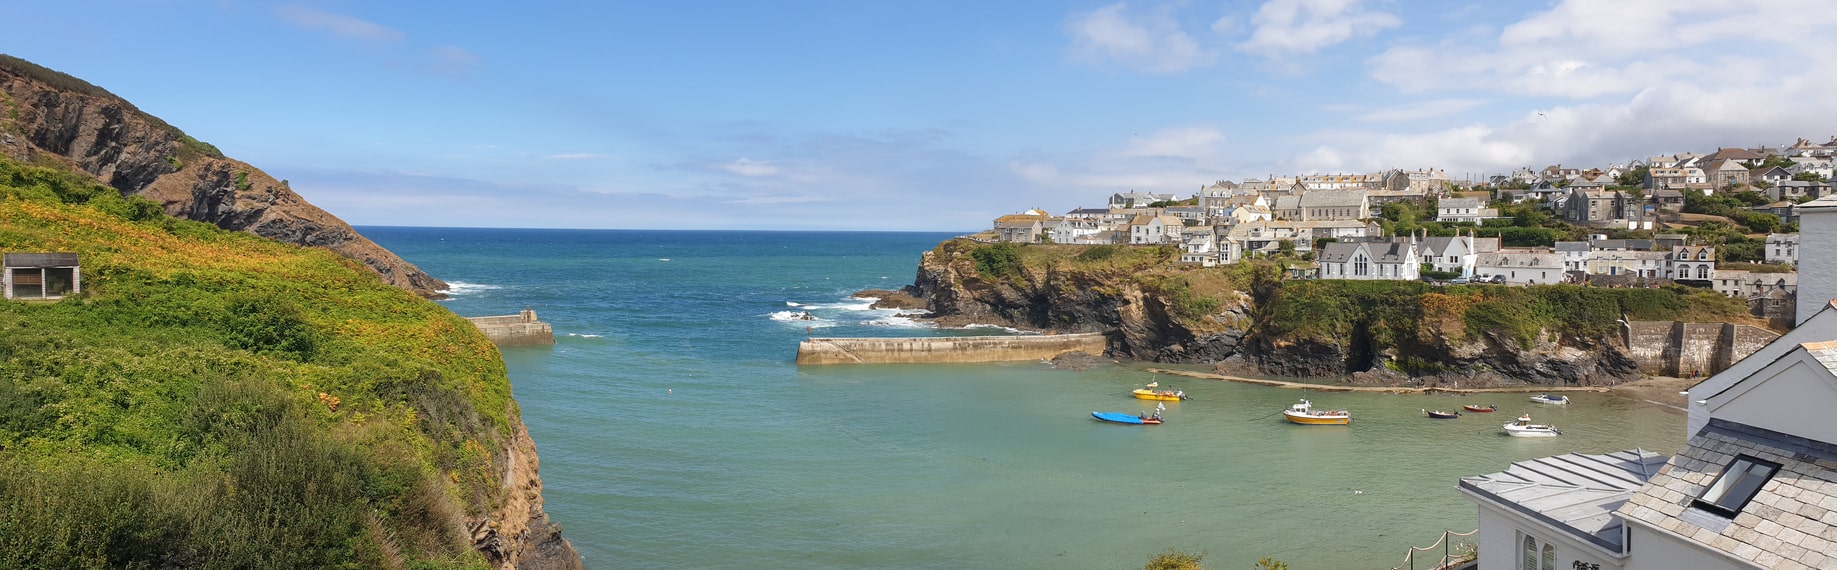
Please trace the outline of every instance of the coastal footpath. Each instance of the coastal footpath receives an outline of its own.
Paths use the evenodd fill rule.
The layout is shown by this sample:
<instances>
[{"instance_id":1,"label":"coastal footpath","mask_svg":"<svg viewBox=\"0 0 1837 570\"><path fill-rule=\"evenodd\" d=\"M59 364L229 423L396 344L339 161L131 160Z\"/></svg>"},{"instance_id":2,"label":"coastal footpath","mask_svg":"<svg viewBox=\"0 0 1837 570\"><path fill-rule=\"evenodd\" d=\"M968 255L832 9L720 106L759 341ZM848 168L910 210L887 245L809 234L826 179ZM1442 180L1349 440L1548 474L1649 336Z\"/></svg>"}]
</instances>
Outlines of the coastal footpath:
<instances>
[{"instance_id":1,"label":"coastal footpath","mask_svg":"<svg viewBox=\"0 0 1837 570\"><path fill-rule=\"evenodd\" d=\"M943 324L983 323L1039 331L1104 334L1108 356L1153 362L1214 364L1220 374L1345 378L1351 384L1459 383L1470 387L1517 384L1595 386L1639 379L1642 364L1673 367L1644 373L1674 373L1696 361L1685 358L1708 348L1703 365L1737 360L1772 333L1761 329L1766 323L1748 316L1745 303L1710 292L1682 287L1614 289L1565 285L1530 286L1432 285L1417 281L1292 280L1277 261L1255 260L1212 268L1178 264L1179 250L1171 246L993 244L955 238L923 254L914 282L905 292L924 301L930 317ZM1680 347L1662 346L1673 323L1719 323L1710 327L1678 327ZM1725 335L1698 333L1719 330L1722 322L1746 327Z\"/></svg>"}]
</instances>

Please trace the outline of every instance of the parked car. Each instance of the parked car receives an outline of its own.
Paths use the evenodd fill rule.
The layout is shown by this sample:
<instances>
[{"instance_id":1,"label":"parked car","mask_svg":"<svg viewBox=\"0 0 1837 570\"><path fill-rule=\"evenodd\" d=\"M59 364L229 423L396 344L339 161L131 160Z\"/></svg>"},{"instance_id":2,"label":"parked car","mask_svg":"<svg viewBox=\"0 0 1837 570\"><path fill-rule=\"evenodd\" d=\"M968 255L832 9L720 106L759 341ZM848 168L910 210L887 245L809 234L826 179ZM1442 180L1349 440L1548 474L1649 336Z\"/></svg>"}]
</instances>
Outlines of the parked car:
<instances>
[{"instance_id":1,"label":"parked car","mask_svg":"<svg viewBox=\"0 0 1837 570\"><path fill-rule=\"evenodd\" d=\"M1465 276L1460 276L1449 280L1448 283L1456 285L1464 285L1469 283L1469 278Z\"/></svg>"},{"instance_id":2,"label":"parked car","mask_svg":"<svg viewBox=\"0 0 1837 570\"><path fill-rule=\"evenodd\" d=\"M1506 279L1504 275L1494 275L1487 279L1487 282L1495 284L1502 284L1506 283Z\"/></svg>"}]
</instances>

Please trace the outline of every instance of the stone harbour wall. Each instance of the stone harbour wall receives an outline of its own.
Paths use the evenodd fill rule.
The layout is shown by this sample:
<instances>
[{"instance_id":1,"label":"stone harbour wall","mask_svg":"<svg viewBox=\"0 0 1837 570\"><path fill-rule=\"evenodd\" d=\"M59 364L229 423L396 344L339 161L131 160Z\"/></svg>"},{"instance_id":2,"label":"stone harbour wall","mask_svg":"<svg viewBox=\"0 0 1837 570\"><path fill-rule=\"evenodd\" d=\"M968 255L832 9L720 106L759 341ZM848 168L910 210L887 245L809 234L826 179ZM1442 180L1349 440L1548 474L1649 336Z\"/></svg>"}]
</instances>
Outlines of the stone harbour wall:
<instances>
[{"instance_id":1,"label":"stone harbour wall","mask_svg":"<svg viewBox=\"0 0 1837 570\"><path fill-rule=\"evenodd\" d=\"M515 315L474 317L466 317L495 344L501 347L508 346L551 345L555 343L551 327L548 323L539 321L534 311L527 308Z\"/></svg>"},{"instance_id":2,"label":"stone harbour wall","mask_svg":"<svg viewBox=\"0 0 1837 570\"><path fill-rule=\"evenodd\" d=\"M1669 376L1705 376L1717 373L1746 357L1780 335L1754 326L1720 323L1689 323L1669 321L1631 321L1623 329L1624 340L1630 357L1639 364L1642 373Z\"/></svg>"},{"instance_id":3,"label":"stone harbour wall","mask_svg":"<svg viewBox=\"0 0 1837 570\"><path fill-rule=\"evenodd\" d=\"M1099 333L1053 335L904 338L813 338L800 342L796 362L801 365L876 363L965 363L1051 359L1072 352L1103 354L1108 344L1107 338Z\"/></svg>"}]
</instances>

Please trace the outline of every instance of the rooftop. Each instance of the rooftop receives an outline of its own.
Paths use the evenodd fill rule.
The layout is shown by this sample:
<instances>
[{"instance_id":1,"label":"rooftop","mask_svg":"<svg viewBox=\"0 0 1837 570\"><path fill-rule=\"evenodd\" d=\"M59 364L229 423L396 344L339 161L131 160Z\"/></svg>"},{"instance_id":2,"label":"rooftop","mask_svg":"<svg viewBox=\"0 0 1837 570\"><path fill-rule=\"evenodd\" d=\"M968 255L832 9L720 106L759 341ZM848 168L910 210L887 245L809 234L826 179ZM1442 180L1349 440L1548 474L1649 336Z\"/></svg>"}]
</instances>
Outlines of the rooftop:
<instances>
[{"instance_id":1,"label":"rooftop","mask_svg":"<svg viewBox=\"0 0 1837 570\"><path fill-rule=\"evenodd\" d=\"M1462 491L1489 499L1498 504L1568 532L1578 538L1613 552L1622 551L1622 522L1612 515L1666 464L1666 458L1657 453L1636 449L1600 455L1569 454L1515 462L1503 472L1464 478L1458 485Z\"/></svg>"}]
</instances>

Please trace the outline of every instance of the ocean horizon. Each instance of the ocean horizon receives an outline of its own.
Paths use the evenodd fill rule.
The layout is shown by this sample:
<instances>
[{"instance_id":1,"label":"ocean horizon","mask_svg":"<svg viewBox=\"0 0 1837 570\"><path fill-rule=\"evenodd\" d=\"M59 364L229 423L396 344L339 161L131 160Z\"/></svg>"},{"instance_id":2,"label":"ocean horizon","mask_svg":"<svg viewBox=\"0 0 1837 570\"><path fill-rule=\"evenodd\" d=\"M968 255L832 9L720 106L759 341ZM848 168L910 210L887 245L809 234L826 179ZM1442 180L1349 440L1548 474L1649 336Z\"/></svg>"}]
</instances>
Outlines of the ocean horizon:
<instances>
[{"instance_id":1,"label":"ocean horizon","mask_svg":"<svg viewBox=\"0 0 1837 570\"><path fill-rule=\"evenodd\" d=\"M1458 478L1503 471L1513 460L1639 448L1668 453L1682 446L1684 416L1651 405L1600 394L1579 394L1567 408L1534 407L1522 398L1323 393L1160 376L1131 361L1079 371L1057 370L1036 361L979 365L796 365L796 343L807 336L932 336L1007 333L995 328L941 329L850 295L911 285L921 253L960 233L771 230L520 230L359 226L359 231L455 288L441 304L464 316L510 314L529 306L553 326L556 345L502 350L523 419L539 447L547 510L592 568L1139 568L1151 555L1173 548L1207 553L1206 565L1221 568L1249 566L1265 556L1299 568L1394 568L1410 546L1432 544L1445 531L1471 531L1476 507L1455 490ZM1167 405L1167 424L1149 427L1100 424L1091 411L1139 412L1155 405L1128 395L1130 389L1157 380L1194 398ZM1352 410L1352 426L1291 426L1277 413L1302 396L1322 406ZM1501 436L1500 424L1525 411L1564 430L1563 438L1526 439ZM1419 410L1458 408L1462 403L1499 403L1502 412L1431 422Z\"/></svg>"}]
</instances>

